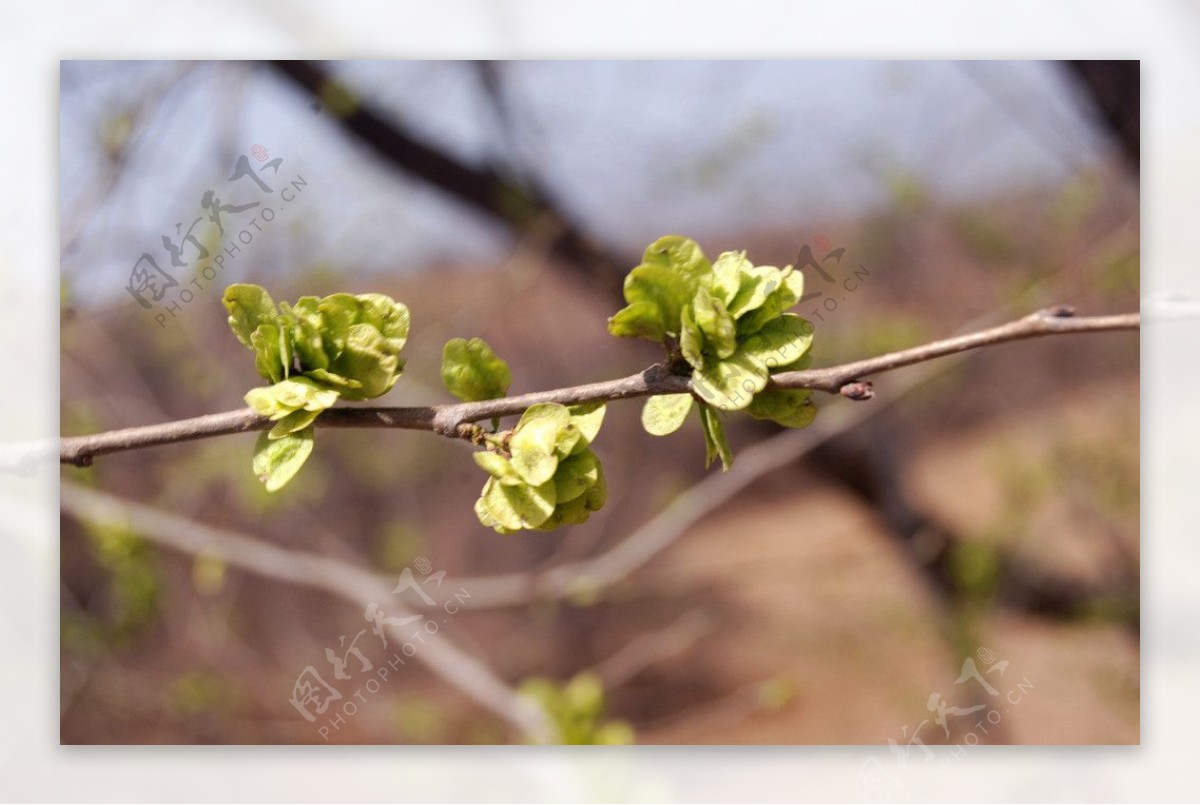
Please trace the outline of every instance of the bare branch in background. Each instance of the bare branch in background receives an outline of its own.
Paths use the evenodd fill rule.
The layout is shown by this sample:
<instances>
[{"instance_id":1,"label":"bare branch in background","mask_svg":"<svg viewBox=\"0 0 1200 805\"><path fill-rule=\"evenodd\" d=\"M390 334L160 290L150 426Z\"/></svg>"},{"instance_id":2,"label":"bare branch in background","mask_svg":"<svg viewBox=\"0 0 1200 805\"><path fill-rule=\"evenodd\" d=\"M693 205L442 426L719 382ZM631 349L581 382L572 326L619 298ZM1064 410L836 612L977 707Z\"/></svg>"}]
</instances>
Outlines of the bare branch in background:
<instances>
[{"instance_id":1,"label":"bare branch in background","mask_svg":"<svg viewBox=\"0 0 1200 805\"><path fill-rule=\"evenodd\" d=\"M280 548L264 541L209 526L70 483L61 484L61 507L80 520L129 528L154 543L189 555L212 555L231 565L259 576L332 594L363 610L370 604L389 599L389 612L401 620L416 613L394 602L391 583L376 574L339 560L300 551ZM543 742L552 736L545 714L532 702L522 697L477 658L457 647L441 631L428 635L414 655L426 668L496 715L528 739ZM402 643L412 636L388 625L394 637Z\"/></svg>"},{"instance_id":2,"label":"bare branch in background","mask_svg":"<svg viewBox=\"0 0 1200 805\"><path fill-rule=\"evenodd\" d=\"M486 166L470 165L419 137L347 86L330 75L322 63L300 61L272 61L271 66L326 108L347 133L367 146L388 164L443 191L459 201L499 221L518 235L547 218L556 222L558 233L551 247L552 254L583 273L590 282L615 295L619 292L625 267L637 262L612 253L587 236L579 225L552 198L548 191L527 179L525 185L518 185Z\"/></svg>"},{"instance_id":3,"label":"bare branch in background","mask_svg":"<svg viewBox=\"0 0 1200 805\"><path fill-rule=\"evenodd\" d=\"M610 690L627 682L647 667L675 657L686 651L711 631L712 627L699 611L693 609L664 629L638 636L596 666L595 671L602 681L605 689Z\"/></svg>"},{"instance_id":4,"label":"bare branch in background","mask_svg":"<svg viewBox=\"0 0 1200 805\"><path fill-rule=\"evenodd\" d=\"M478 402L407 408L334 408L322 413L314 423L321 427L390 428L430 431L451 438L478 439L482 432L473 422L520 414L536 403L580 404L694 391L688 377L671 373L666 366L656 365L638 374L614 380ZM863 378L986 346L1048 335L1139 329L1139 314L1073 318L1073 309L1058 305L1004 325L850 363L826 368L779 373L771 377L771 387L791 389L811 389L865 401L873 396L871 384ZM265 430L273 422L248 408L171 422L61 439L60 462L86 466L98 455L250 431Z\"/></svg>"}]
</instances>

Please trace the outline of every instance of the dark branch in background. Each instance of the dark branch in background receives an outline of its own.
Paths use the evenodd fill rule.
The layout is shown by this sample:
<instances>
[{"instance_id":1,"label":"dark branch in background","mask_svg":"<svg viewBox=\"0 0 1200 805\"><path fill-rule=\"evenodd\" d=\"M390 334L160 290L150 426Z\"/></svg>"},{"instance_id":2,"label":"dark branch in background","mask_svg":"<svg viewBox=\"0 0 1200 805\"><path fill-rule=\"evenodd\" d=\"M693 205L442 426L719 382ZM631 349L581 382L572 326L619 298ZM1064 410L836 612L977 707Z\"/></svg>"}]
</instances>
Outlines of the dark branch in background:
<instances>
[{"instance_id":1,"label":"dark branch in background","mask_svg":"<svg viewBox=\"0 0 1200 805\"><path fill-rule=\"evenodd\" d=\"M530 179L522 186L498 173L490 167L467 164L420 138L329 74L322 64L303 61L272 61L272 66L328 110L348 134L368 147L387 164L428 183L478 211L498 220L519 236L537 225L554 231L549 252L586 276L589 281L614 294L620 289L624 271L637 262L613 253L588 238L578 224L555 203L548 191Z\"/></svg>"},{"instance_id":2,"label":"dark branch in background","mask_svg":"<svg viewBox=\"0 0 1200 805\"><path fill-rule=\"evenodd\" d=\"M495 165L495 169L499 174L517 177L529 174L519 166L519 152L517 126L505 89L504 70L504 62L481 60L466 63L477 78L481 91L494 118L493 130L501 142L500 149L505 155L505 160ZM528 180L516 179L524 185Z\"/></svg>"},{"instance_id":3,"label":"dark branch in background","mask_svg":"<svg viewBox=\"0 0 1200 805\"><path fill-rule=\"evenodd\" d=\"M1138 597L1136 573L1129 579L1118 579L1112 589L1104 584L1094 584L1041 568L1006 549L997 548L995 575L982 590L965 582L961 568L961 553L970 542L908 498L905 488L905 463L894 442L884 436L884 423L876 423L861 431L848 431L814 449L813 455L827 472L821 477L838 482L865 502L875 507L909 560L937 595L957 608L986 596L1006 608L1052 620L1071 620L1103 607L1120 606L1120 622L1135 635L1140 631L1136 605Z\"/></svg>"},{"instance_id":4,"label":"dark branch in background","mask_svg":"<svg viewBox=\"0 0 1200 805\"><path fill-rule=\"evenodd\" d=\"M1102 124L1116 141L1134 173L1140 173L1140 62L1136 60L1118 60L1114 61L1069 61L1064 63L1090 97L1100 115Z\"/></svg>"},{"instance_id":5,"label":"dark branch in background","mask_svg":"<svg viewBox=\"0 0 1200 805\"><path fill-rule=\"evenodd\" d=\"M473 423L498 417L517 415L536 403L580 404L693 391L690 378L672 373L658 364L638 374L615 380L478 402L410 408L333 408L321 414L315 424L324 427L373 427L431 431L447 437L478 440L483 432ZM859 400L871 399L873 391L866 377L977 348L1044 335L1138 329L1139 313L1072 319L1073 309L1060 305L1003 325L864 360L827 368L779 373L771 378L771 385L780 388L817 390ZM60 461L86 467L96 455L269 428L272 422L248 408L172 422L61 439Z\"/></svg>"}]
</instances>

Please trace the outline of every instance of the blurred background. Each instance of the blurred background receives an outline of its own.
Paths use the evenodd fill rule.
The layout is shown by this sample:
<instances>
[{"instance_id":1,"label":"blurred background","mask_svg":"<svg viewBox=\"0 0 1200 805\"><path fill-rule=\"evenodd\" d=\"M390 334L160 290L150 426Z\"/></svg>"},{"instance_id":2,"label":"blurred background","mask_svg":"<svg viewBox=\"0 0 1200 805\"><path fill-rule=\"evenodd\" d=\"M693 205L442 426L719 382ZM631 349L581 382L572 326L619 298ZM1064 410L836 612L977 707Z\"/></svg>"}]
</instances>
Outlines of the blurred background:
<instances>
[{"instance_id":1,"label":"blurred background","mask_svg":"<svg viewBox=\"0 0 1200 805\"><path fill-rule=\"evenodd\" d=\"M1138 337L1124 332L1011 344L881 377L874 402L821 399L815 426L793 433L740 417L727 422L737 461L729 475L703 471L703 441L694 423L664 440L641 431L638 402L612 403L597 448L610 482L609 505L583 527L502 537L478 525L471 508L484 479L463 445L412 432L323 430L307 467L282 493L266 494L249 469L253 436L235 436L103 457L92 468L62 470L61 738L64 743L510 743L528 737L476 683L535 692L566 740L632 740L642 743L888 743L1017 743L1135 743L1139 740ZM229 282L263 283L277 300L342 291L390 293L414 314L405 375L381 404L416 405L449 400L438 379L442 343L454 336L483 336L513 367L515 393L625 376L658 359L654 346L609 337L605 319L621 307L620 281L648 242L668 232L694 236L710 255L742 248L756 264L805 263L817 367L897 349L1067 302L1084 314L1136 310L1139 290L1139 75L1137 62L481 62L247 63L63 62L61 72L61 432L80 434L234 409L259 377L226 325L220 295ZM359 700L353 694L392 657L364 620L364 601L296 581L290 563L320 558L328 576L350 571L392 587L407 569L438 599L437 644L480 673L464 681L426 645ZM310 722L291 701L308 668L342 696ZM219 550L234 535L282 550L249 569ZM1014 689L998 722L972 727ZM441 602L461 590L463 606L450 614Z\"/></svg>"}]
</instances>

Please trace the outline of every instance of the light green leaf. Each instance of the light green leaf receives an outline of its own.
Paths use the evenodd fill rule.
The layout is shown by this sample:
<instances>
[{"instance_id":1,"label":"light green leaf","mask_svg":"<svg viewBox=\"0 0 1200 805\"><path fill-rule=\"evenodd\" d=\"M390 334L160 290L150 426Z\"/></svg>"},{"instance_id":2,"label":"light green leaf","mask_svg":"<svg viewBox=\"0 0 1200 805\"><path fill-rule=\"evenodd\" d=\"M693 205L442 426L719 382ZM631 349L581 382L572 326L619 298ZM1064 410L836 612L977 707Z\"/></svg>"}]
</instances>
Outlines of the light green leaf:
<instances>
[{"instance_id":1,"label":"light green leaf","mask_svg":"<svg viewBox=\"0 0 1200 805\"><path fill-rule=\"evenodd\" d=\"M344 349L349 333L350 327L359 322L359 313L361 305L357 297L350 294L340 293L327 296L321 299L318 305L318 310L321 315L323 347L330 359L337 356Z\"/></svg>"},{"instance_id":2,"label":"light green leaf","mask_svg":"<svg viewBox=\"0 0 1200 805\"><path fill-rule=\"evenodd\" d=\"M560 462L554 477L556 489L556 500L559 505L580 497L597 482L599 475L599 463L594 453L589 450L585 450Z\"/></svg>"},{"instance_id":3,"label":"light green leaf","mask_svg":"<svg viewBox=\"0 0 1200 805\"><path fill-rule=\"evenodd\" d=\"M280 407L292 410L302 409L310 411L320 411L328 408L335 404L339 397L339 391L326 388L307 377L301 376L282 381L271 387Z\"/></svg>"},{"instance_id":4,"label":"light green leaf","mask_svg":"<svg viewBox=\"0 0 1200 805\"><path fill-rule=\"evenodd\" d=\"M475 507L476 513L481 523L490 527L498 526L512 530L539 527L550 517L555 507L555 484L549 481L537 487L524 484L516 485L503 485L490 477L485 484L483 492Z\"/></svg>"},{"instance_id":5,"label":"light green leaf","mask_svg":"<svg viewBox=\"0 0 1200 805\"><path fill-rule=\"evenodd\" d=\"M303 372L324 369L328 366L330 358L325 350L324 333L326 322L319 309L320 301L316 296L305 296L296 301L296 305L287 310L291 318L290 327L293 350ZM282 310L287 303L281 303Z\"/></svg>"},{"instance_id":6,"label":"light green leaf","mask_svg":"<svg viewBox=\"0 0 1200 805\"><path fill-rule=\"evenodd\" d=\"M732 300L726 304L731 314L738 319L761 307L772 293L783 284L786 277L791 271L790 267L784 270L769 266L746 266L742 271L738 290Z\"/></svg>"},{"instance_id":7,"label":"light green leaf","mask_svg":"<svg viewBox=\"0 0 1200 805\"><path fill-rule=\"evenodd\" d=\"M713 294L721 300L734 318L738 319L761 307L776 290L786 286L785 279L792 271L791 266L782 270L771 266L754 266L745 256L745 252L725 252L713 265ZM784 296L777 301L784 302Z\"/></svg>"},{"instance_id":8,"label":"light green leaf","mask_svg":"<svg viewBox=\"0 0 1200 805\"><path fill-rule=\"evenodd\" d=\"M722 464L722 472L727 471L732 467L733 459L718 412L710 406L700 405L700 415L706 443L706 469L710 466L715 458L719 457Z\"/></svg>"},{"instance_id":9,"label":"light green leaf","mask_svg":"<svg viewBox=\"0 0 1200 805\"><path fill-rule=\"evenodd\" d=\"M659 341L679 334L681 311L690 304L698 286L711 273L711 267L696 242L680 236L667 236L657 240L646 249L643 262L625 276L624 295L628 306L610 319L609 328L613 335L641 337Z\"/></svg>"},{"instance_id":10,"label":"light green leaf","mask_svg":"<svg viewBox=\"0 0 1200 805\"><path fill-rule=\"evenodd\" d=\"M558 457L552 452L543 452L537 449L528 448L522 449L514 449L511 461L513 467L526 483L536 485L546 482L553 478L558 465Z\"/></svg>"},{"instance_id":11,"label":"light green leaf","mask_svg":"<svg viewBox=\"0 0 1200 805\"><path fill-rule=\"evenodd\" d=\"M785 427L802 428L811 424L815 418L817 409L811 399L811 391L806 389L786 389L768 388L756 395L746 412L759 419L771 420Z\"/></svg>"},{"instance_id":12,"label":"light green leaf","mask_svg":"<svg viewBox=\"0 0 1200 805\"><path fill-rule=\"evenodd\" d=\"M338 391L326 388L305 377L300 376L281 381L269 387L261 387L253 389L246 394L244 398L247 404L259 414L278 420L295 411L302 410L313 412L319 412L332 406L339 397Z\"/></svg>"},{"instance_id":13,"label":"light green leaf","mask_svg":"<svg viewBox=\"0 0 1200 805\"><path fill-rule=\"evenodd\" d=\"M510 460L496 453L487 451L473 453L473 457L477 465L502 484L509 485L525 483L512 467Z\"/></svg>"},{"instance_id":14,"label":"light green leaf","mask_svg":"<svg viewBox=\"0 0 1200 805\"><path fill-rule=\"evenodd\" d=\"M712 265L712 294L725 305L729 305L737 295L743 282L743 274L753 267L744 251L740 252L723 252Z\"/></svg>"},{"instance_id":15,"label":"light green leaf","mask_svg":"<svg viewBox=\"0 0 1200 805\"><path fill-rule=\"evenodd\" d=\"M807 354L811 346L813 337L813 327L808 321L794 314L784 314L768 322L754 334L745 339L740 349L740 353L745 355L770 372L797 362Z\"/></svg>"},{"instance_id":16,"label":"light green leaf","mask_svg":"<svg viewBox=\"0 0 1200 805\"><path fill-rule=\"evenodd\" d=\"M692 380L693 388L702 400L708 404L727 411L741 410L750 404L752 397L766 386L768 375L766 369L739 351L725 360L705 365L704 369L695 371Z\"/></svg>"},{"instance_id":17,"label":"light green leaf","mask_svg":"<svg viewBox=\"0 0 1200 805\"><path fill-rule=\"evenodd\" d=\"M500 485L495 478L489 478L485 483L480 496L474 504L474 510L481 525L495 529L509 531L501 524L501 516L507 516L508 510L512 508L500 495L499 489ZM518 520L513 512L514 519Z\"/></svg>"},{"instance_id":18,"label":"light green leaf","mask_svg":"<svg viewBox=\"0 0 1200 805\"><path fill-rule=\"evenodd\" d=\"M547 532L561 526L582 524L588 520L592 512L599 511L607 500L607 486L602 467L597 460L597 480L585 493L570 500L557 505L552 515L538 528Z\"/></svg>"},{"instance_id":19,"label":"light green leaf","mask_svg":"<svg viewBox=\"0 0 1200 805\"><path fill-rule=\"evenodd\" d=\"M540 442L546 451L552 450L556 441L558 431L571 424L572 414L570 409L563 405L556 403L538 403L531 406L523 413L514 430L514 438L525 428L536 423L550 423L554 426L551 435L544 435L545 442Z\"/></svg>"},{"instance_id":20,"label":"light green leaf","mask_svg":"<svg viewBox=\"0 0 1200 805\"><path fill-rule=\"evenodd\" d=\"M619 330L641 330L656 331L661 327L662 332L668 335L676 335L679 331L680 312L691 300L695 290L696 283L690 276L663 265L642 264L630 271L624 282L624 296L630 306L637 306L636 311L628 313L620 312L610 322L610 332L614 332L614 326ZM650 315L651 307L655 310L655 315Z\"/></svg>"},{"instance_id":21,"label":"light green leaf","mask_svg":"<svg viewBox=\"0 0 1200 805\"><path fill-rule=\"evenodd\" d=\"M353 324L349 329L344 350L330 363L329 372L359 381L361 388L345 390L344 395L349 400L364 400L380 396L390 390L398 378L402 364L396 354L389 351L388 341L375 326L365 323Z\"/></svg>"},{"instance_id":22,"label":"light green leaf","mask_svg":"<svg viewBox=\"0 0 1200 805\"><path fill-rule=\"evenodd\" d=\"M323 369L316 369L304 372L304 376L309 378L321 385L340 391L345 392L362 388L362 382L333 373Z\"/></svg>"},{"instance_id":23,"label":"light green leaf","mask_svg":"<svg viewBox=\"0 0 1200 805\"><path fill-rule=\"evenodd\" d=\"M444 345L441 375L444 385L451 394L465 402L471 402L499 398L506 395L512 380L511 372L506 362L499 358L482 338L454 338Z\"/></svg>"},{"instance_id":24,"label":"light green leaf","mask_svg":"<svg viewBox=\"0 0 1200 805\"><path fill-rule=\"evenodd\" d=\"M356 297L360 304L359 322L374 326L386 340L388 350L393 353L399 353L406 343L410 328L410 312L406 306L383 294L360 294Z\"/></svg>"},{"instance_id":25,"label":"light green leaf","mask_svg":"<svg viewBox=\"0 0 1200 805\"><path fill-rule=\"evenodd\" d=\"M571 424L579 429L582 438L571 451L577 453L592 443L600 431L606 412L606 405L600 401L592 403L580 404L568 407Z\"/></svg>"},{"instance_id":26,"label":"light green leaf","mask_svg":"<svg viewBox=\"0 0 1200 805\"><path fill-rule=\"evenodd\" d=\"M694 321L703 334L704 348L715 357L722 359L729 357L737 348L735 321L721 301L710 294L705 288L701 287L697 292L693 303Z\"/></svg>"},{"instance_id":27,"label":"light green leaf","mask_svg":"<svg viewBox=\"0 0 1200 805\"><path fill-rule=\"evenodd\" d=\"M258 350L251 340L252 335L262 324L275 324L278 314L273 301L265 289L258 285L246 284L233 284L226 288L222 301L230 315L228 321L231 329L240 342L250 349Z\"/></svg>"},{"instance_id":28,"label":"light green leaf","mask_svg":"<svg viewBox=\"0 0 1200 805\"><path fill-rule=\"evenodd\" d=\"M605 504L607 500L608 489L605 475L601 464L597 461L597 468L598 476L596 482L587 492L584 496L587 509L592 512L599 511Z\"/></svg>"},{"instance_id":29,"label":"light green leaf","mask_svg":"<svg viewBox=\"0 0 1200 805\"><path fill-rule=\"evenodd\" d=\"M276 398L272 387L257 387L246 393L243 398L249 407L261 416L265 416L275 419L281 418L295 409L283 409Z\"/></svg>"},{"instance_id":30,"label":"light green leaf","mask_svg":"<svg viewBox=\"0 0 1200 805\"><path fill-rule=\"evenodd\" d=\"M683 309L681 317L680 348L683 356L694 369L702 369L705 363L703 352L704 346L704 337L695 320L692 305Z\"/></svg>"},{"instance_id":31,"label":"light green leaf","mask_svg":"<svg viewBox=\"0 0 1200 805\"><path fill-rule=\"evenodd\" d=\"M290 350L286 330L282 329L275 323L262 323L250 336L251 344L255 352L255 365L260 376L273 382L281 380L290 373Z\"/></svg>"},{"instance_id":32,"label":"light green leaf","mask_svg":"<svg viewBox=\"0 0 1200 805\"><path fill-rule=\"evenodd\" d=\"M555 453L558 458L562 459L586 448L581 431L572 421L567 427L560 431L555 446Z\"/></svg>"},{"instance_id":33,"label":"light green leaf","mask_svg":"<svg viewBox=\"0 0 1200 805\"><path fill-rule=\"evenodd\" d=\"M267 491L274 492L286 485L296 474L311 454L313 448L314 430L310 427L277 439L271 439L266 432L259 435L251 467L258 479L264 483Z\"/></svg>"},{"instance_id":34,"label":"light green leaf","mask_svg":"<svg viewBox=\"0 0 1200 805\"><path fill-rule=\"evenodd\" d=\"M782 269L783 276L778 286L771 291L761 306L738 319L737 328L739 336L746 336L756 332L767 323L795 305L803 294L804 280L802 272L796 271L789 266Z\"/></svg>"},{"instance_id":35,"label":"light green leaf","mask_svg":"<svg viewBox=\"0 0 1200 805\"><path fill-rule=\"evenodd\" d=\"M643 264L665 267L673 270L694 282L711 272L712 268L699 246L694 240L679 235L670 235L659 238L646 249L643 256Z\"/></svg>"},{"instance_id":36,"label":"light green leaf","mask_svg":"<svg viewBox=\"0 0 1200 805\"><path fill-rule=\"evenodd\" d=\"M521 528L536 528L547 520L553 512L556 504L556 488L552 480L538 486L523 485L509 486L502 486L503 492L509 499L521 519Z\"/></svg>"},{"instance_id":37,"label":"light green leaf","mask_svg":"<svg viewBox=\"0 0 1200 805\"><path fill-rule=\"evenodd\" d=\"M589 519L591 512L587 506L586 496L579 496L570 501L557 505L550 518L549 518L537 528L544 531L551 531L566 525L576 525L584 523Z\"/></svg>"},{"instance_id":38,"label":"light green leaf","mask_svg":"<svg viewBox=\"0 0 1200 805\"><path fill-rule=\"evenodd\" d=\"M521 518L508 498L503 494L504 486L491 477L485 484L481 495L474 506L478 518L483 525L495 528L503 528L511 530L519 530L522 526Z\"/></svg>"},{"instance_id":39,"label":"light green leaf","mask_svg":"<svg viewBox=\"0 0 1200 805\"><path fill-rule=\"evenodd\" d=\"M693 405L693 396L688 393L657 395L649 398L643 408L641 420L644 428L650 435L663 436L674 432L681 427Z\"/></svg>"},{"instance_id":40,"label":"light green leaf","mask_svg":"<svg viewBox=\"0 0 1200 805\"><path fill-rule=\"evenodd\" d=\"M537 486L548 481L553 477L558 464L556 449L560 435L570 424L570 414L565 406L549 403L534 405L525 412L512 434L509 444L512 455L512 466L527 483Z\"/></svg>"},{"instance_id":41,"label":"light green leaf","mask_svg":"<svg viewBox=\"0 0 1200 805\"><path fill-rule=\"evenodd\" d=\"M654 341L664 341L666 332L661 311L654 302L642 301L631 304L619 311L609 319L608 327L611 334L620 337L628 337L643 338Z\"/></svg>"},{"instance_id":42,"label":"light green leaf","mask_svg":"<svg viewBox=\"0 0 1200 805\"><path fill-rule=\"evenodd\" d=\"M268 432L268 438L273 439L278 439L307 427L317 418L323 409L307 410L301 409L293 412L279 419L276 423Z\"/></svg>"},{"instance_id":43,"label":"light green leaf","mask_svg":"<svg viewBox=\"0 0 1200 805\"><path fill-rule=\"evenodd\" d=\"M281 365L283 378L288 378L292 373L294 362L294 355L290 325L286 324L281 321L278 337L279 347L279 358Z\"/></svg>"}]
</instances>

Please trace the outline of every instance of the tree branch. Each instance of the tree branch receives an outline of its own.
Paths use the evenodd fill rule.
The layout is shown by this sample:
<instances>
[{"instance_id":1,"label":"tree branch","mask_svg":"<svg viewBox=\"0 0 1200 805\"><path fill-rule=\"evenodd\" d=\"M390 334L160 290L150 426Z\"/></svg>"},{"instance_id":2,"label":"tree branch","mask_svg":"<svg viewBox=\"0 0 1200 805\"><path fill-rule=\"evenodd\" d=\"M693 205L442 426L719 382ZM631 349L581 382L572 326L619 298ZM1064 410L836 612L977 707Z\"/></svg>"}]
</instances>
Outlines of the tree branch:
<instances>
[{"instance_id":1,"label":"tree branch","mask_svg":"<svg viewBox=\"0 0 1200 805\"><path fill-rule=\"evenodd\" d=\"M869 383L860 382L861 378L981 347L1047 335L1139 329L1141 315L1137 313L1093 317L1073 318L1075 309L1066 305L1058 305L1029 315L1021 319L991 328L864 360L822 369L782 373L772 377L773 384L782 388L806 388L832 393L839 393L853 399L869 399L872 395Z\"/></svg>"},{"instance_id":2,"label":"tree branch","mask_svg":"<svg viewBox=\"0 0 1200 805\"><path fill-rule=\"evenodd\" d=\"M589 281L615 294L620 290L627 259L593 240L553 198L549 190L531 179L519 184L488 166L464 162L435 144L424 139L329 73L325 64L307 61L271 61L270 66L327 109L345 131L367 147L387 164L431 185L470 207L494 218L518 234L547 219L556 225L550 248L552 254L567 261L567 265L582 271Z\"/></svg>"},{"instance_id":3,"label":"tree branch","mask_svg":"<svg viewBox=\"0 0 1200 805\"><path fill-rule=\"evenodd\" d=\"M518 415L536 403L580 404L693 391L689 377L672 373L665 364L657 364L639 373L624 378L486 401L418 407L339 407L323 412L314 423L319 427L388 428L429 431L448 437L478 441L483 431L473 423L499 417ZM870 399L874 393L867 377L986 346L1048 335L1139 329L1139 313L1073 319L1073 308L1058 305L1000 326L838 366L780 373L771 377L771 387L839 393L854 400ZM247 408L171 422L61 439L60 462L87 467L97 455L270 428L272 421Z\"/></svg>"},{"instance_id":4,"label":"tree branch","mask_svg":"<svg viewBox=\"0 0 1200 805\"><path fill-rule=\"evenodd\" d=\"M394 599L391 582L365 569L340 560L276 546L271 543L196 522L143 505L127 501L71 483L63 483L61 489L61 503L64 510L80 520L126 527L157 544L191 555L211 555L245 571L264 577L328 593L363 609L372 603L388 601L388 614L402 621L416 613ZM487 665L452 642L443 632L429 634L415 653L415 659L527 738L544 743L552 739L552 730L543 711L504 682ZM393 624L386 624L390 637L402 643L412 637Z\"/></svg>"}]
</instances>

